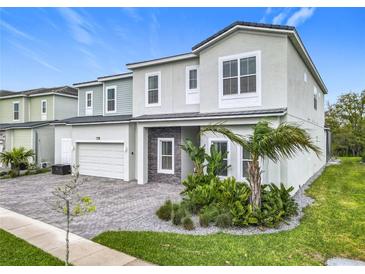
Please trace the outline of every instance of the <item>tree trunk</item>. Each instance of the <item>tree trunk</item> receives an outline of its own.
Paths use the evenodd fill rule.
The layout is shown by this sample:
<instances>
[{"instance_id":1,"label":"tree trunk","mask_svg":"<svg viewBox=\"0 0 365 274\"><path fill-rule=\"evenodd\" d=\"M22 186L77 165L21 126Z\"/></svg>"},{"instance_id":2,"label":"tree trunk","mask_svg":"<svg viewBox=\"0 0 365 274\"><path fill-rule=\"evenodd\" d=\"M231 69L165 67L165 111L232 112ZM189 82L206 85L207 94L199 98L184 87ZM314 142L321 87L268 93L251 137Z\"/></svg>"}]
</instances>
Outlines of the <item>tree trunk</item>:
<instances>
[{"instance_id":1,"label":"tree trunk","mask_svg":"<svg viewBox=\"0 0 365 274\"><path fill-rule=\"evenodd\" d=\"M252 204L254 210L259 209L260 209L261 205L261 172L258 159L257 158L253 158L252 162L249 163L249 175L250 179L249 181L251 189L251 206Z\"/></svg>"},{"instance_id":2,"label":"tree trunk","mask_svg":"<svg viewBox=\"0 0 365 274\"><path fill-rule=\"evenodd\" d=\"M70 201L66 200L66 208L67 220L66 237L66 252L65 265L68 266L69 262L69 235L70 217L70 207L69 202Z\"/></svg>"}]
</instances>

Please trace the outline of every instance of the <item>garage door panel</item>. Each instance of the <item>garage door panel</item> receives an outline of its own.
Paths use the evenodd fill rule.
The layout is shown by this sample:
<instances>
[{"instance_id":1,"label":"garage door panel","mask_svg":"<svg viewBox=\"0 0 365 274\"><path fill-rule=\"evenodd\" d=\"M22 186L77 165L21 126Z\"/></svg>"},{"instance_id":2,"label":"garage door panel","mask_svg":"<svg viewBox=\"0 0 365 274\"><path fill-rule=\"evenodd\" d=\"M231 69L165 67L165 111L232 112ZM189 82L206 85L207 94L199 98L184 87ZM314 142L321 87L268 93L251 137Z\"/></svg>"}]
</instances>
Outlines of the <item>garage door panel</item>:
<instances>
[{"instance_id":1,"label":"garage door panel","mask_svg":"<svg viewBox=\"0 0 365 274\"><path fill-rule=\"evenodd\" d=\"M78 155L79 173L83 175L106 177L122 179L124 178L124 144L104 143L80 143L78 146Z\"/></svg>"}]
</instances>

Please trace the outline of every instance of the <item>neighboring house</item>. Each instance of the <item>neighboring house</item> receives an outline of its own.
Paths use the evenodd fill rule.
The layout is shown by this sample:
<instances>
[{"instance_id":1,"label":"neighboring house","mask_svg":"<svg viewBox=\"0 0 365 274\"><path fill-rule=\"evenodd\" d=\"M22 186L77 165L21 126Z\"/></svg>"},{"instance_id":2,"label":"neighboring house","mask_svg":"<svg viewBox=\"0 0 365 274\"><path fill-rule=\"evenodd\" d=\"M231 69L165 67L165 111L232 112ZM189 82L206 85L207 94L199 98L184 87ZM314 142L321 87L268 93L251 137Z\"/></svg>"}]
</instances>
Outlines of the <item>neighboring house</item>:
<instances>
[{"instance_id":1,"label":"neighboring house","mask_svg":"<svg viewBox=\"0 0 365 274\"><path fill-rule=\"evenodd\" d=\"M78 164L80 174L87 175L117 178L129 181L135 178L134 171L134 153L135 125L129 121L132 117L132 73L126 73L124 74L100 77L95 81L73 84L78 90L78 117L68 119L55 123L55 162L65 164Z\"/></svg>"},{"instance_id":2,"label":"neighboring house","mask_svg":"<svg viewBox=\"0 0 365 274\"><path fill-rule=\"evenodd\" d=\"M263 182L284 183L298 188L324 166L326 145L324 123L324 96L328 91L294 27L240 22L236 22L193 47L190 53L135 63L127 64L132 73L100 78L96 81L76 84L79 89L79 117L66 120L62 126L56 126L56 162L79 163L81 174L120 178L126 180L136 179L139 184L156 181L178 183L194 170L192 164L186 153L179 147L186 138L190 138L197 144L204 145L207 149L215 143L221 151L227 151L228 155L224 162L231 167L220 176L234 176L240 180L246 180L249 155L239 147L221 136L208 135L198 136L200 128L213 123L222 122L235 132L243 135L251 133L253 125L262 120L269 120L275 127L281 122L295 122L308 131L315 142L323 151L323 155L319 158L312 153L298 153L294 159L283 159L277 163L262 158ZM115 76L116 80L127 83L120 88L118 84L110 82ZM113 111L107 111L110 106Z\"/></svg>"},{"instance_id":3,"label":"neighboring house","mask_svg":"<svg viewBox=\"0 0 365 274\"><path fill-rule=\"evenodd\" d=\"M51 121L63 119L77 115L77 90L71 87L65 86L60 87L34 89L18 92L6 92L0 93L0 147L6 150L10 150L15 147L24 147L28 149L33 149L35 153L35 162L38 164L45 162L50 164L54 163L54 126L49 125Z\"/></svg>"}]
</instances>

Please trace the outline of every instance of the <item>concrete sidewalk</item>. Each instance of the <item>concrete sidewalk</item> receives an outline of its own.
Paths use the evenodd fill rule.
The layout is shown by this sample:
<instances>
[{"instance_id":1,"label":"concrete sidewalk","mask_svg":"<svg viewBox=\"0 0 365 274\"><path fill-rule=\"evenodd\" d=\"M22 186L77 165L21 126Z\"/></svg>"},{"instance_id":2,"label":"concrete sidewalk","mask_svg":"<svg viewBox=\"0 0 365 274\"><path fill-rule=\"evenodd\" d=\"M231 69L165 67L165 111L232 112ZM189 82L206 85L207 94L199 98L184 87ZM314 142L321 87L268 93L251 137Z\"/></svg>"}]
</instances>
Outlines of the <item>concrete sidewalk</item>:
<instances>
[{"instance_id":1,"label":"concrete sidewalk","mask_svg":"<svg viewBox=\"0 0 365 274\"><path fill-rule=\"evenodd\" d=\"M65 257L65 238L66 232L63 230L42 222L0 207L0 228L26 241L52 255L64 261ZM142 266L153 265L136 258L109 248L81 237L70 232L70 263L77 266Z\"/></svg>"}]
</instances>

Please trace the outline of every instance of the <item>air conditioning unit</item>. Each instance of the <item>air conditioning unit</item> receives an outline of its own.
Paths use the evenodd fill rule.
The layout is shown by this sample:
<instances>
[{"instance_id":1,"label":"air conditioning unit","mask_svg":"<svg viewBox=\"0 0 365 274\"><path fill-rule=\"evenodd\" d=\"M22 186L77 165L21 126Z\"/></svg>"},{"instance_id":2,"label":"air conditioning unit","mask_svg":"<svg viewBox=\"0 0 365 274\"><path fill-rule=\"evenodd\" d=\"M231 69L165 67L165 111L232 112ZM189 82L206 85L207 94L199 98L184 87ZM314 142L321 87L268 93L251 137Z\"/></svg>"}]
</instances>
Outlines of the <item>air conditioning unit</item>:
<instances>
[{"instance_id":1,"label":"air conditioning unit","mask_svg":"<svg viewBox=\"0 0 365 274\"><path fill-rule=\"evenodd\" d=\"M41 165L40 163L41 168L46 168L50 166L51 165L47 162L41 162Z\"/></svg>"}]
</instances>

